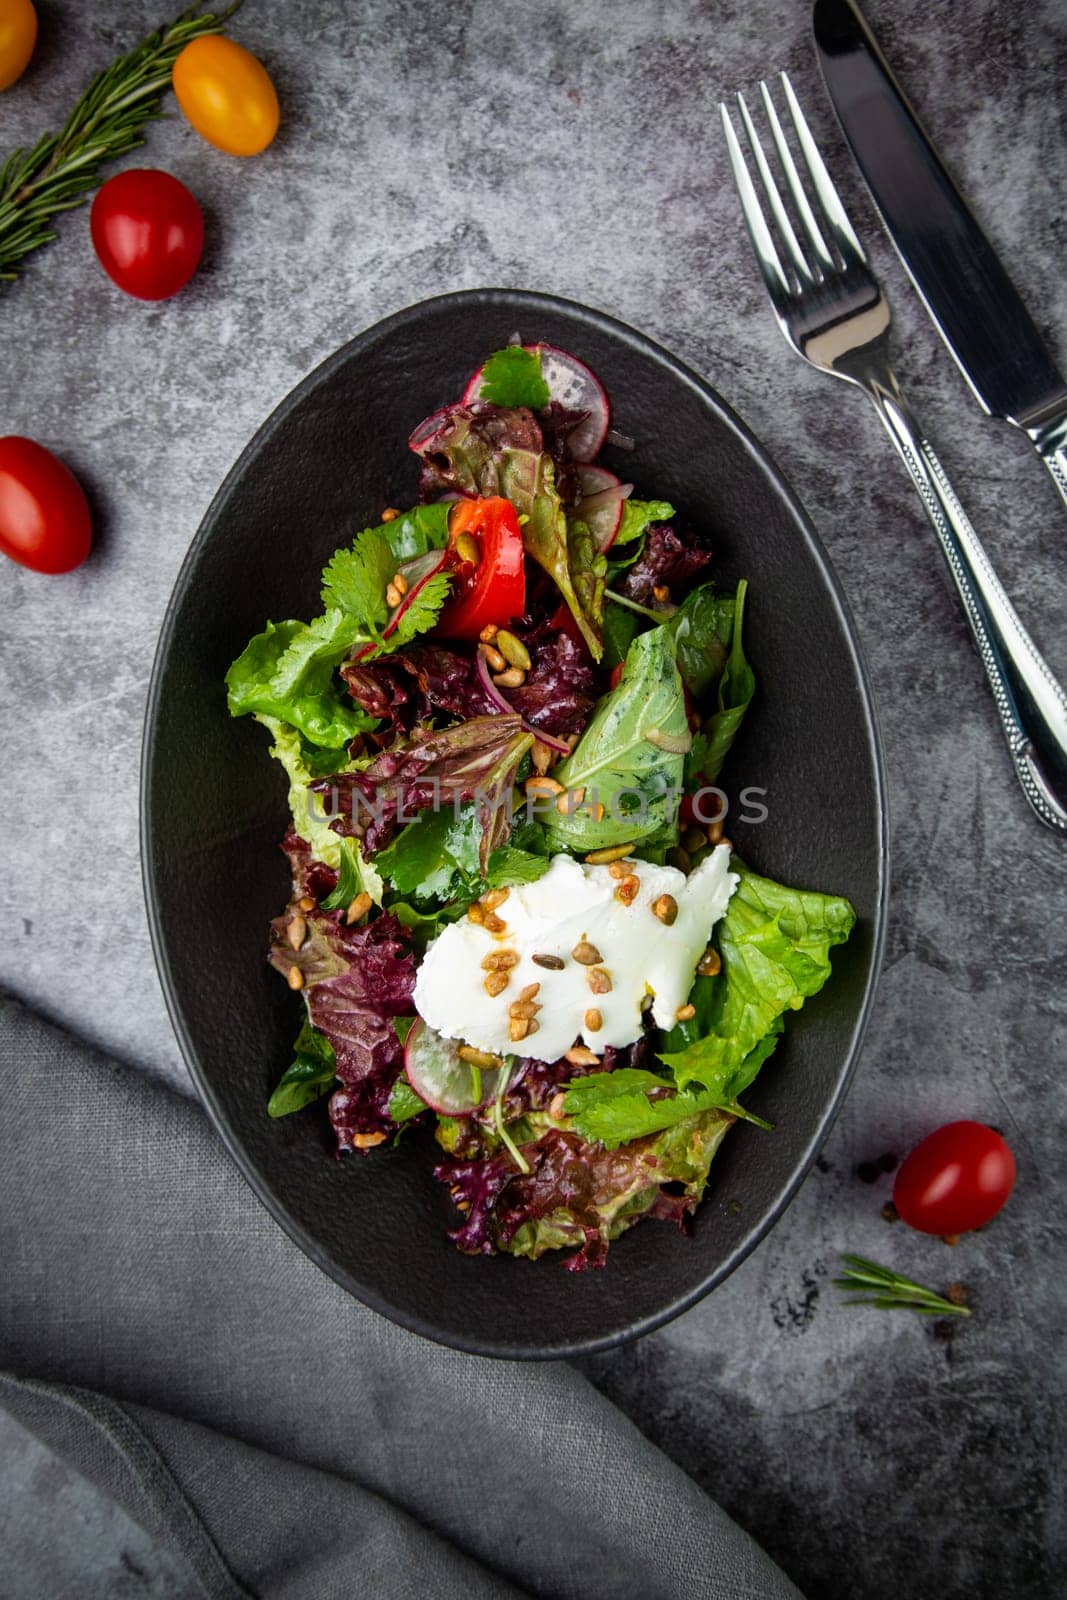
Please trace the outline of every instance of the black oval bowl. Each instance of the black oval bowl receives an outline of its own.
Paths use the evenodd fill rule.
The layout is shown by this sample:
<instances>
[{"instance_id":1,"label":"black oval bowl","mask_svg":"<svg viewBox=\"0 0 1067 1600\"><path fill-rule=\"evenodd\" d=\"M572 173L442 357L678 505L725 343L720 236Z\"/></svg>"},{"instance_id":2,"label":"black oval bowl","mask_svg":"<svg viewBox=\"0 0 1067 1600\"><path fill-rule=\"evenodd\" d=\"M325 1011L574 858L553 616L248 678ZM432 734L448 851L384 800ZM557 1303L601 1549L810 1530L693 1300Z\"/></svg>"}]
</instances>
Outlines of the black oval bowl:
<instances>
[{"instance_id":1,"label":"black oval bowl","mask_svg":"<svg viewBox=\"0 0 1067 1600\"><path fill-rule=\"evenodd\" d=\"M445 295L399 313L359 336L311 373L261 427L218 491L184 563L163 625L148 698L141 792L143 869L153 945L170 1014L188 1067L219 1133L256 1193L304 1251L357 1298L406 1327L463 1350L516 1358L549 1358L593 1351L645 1332L683 1311L721 1282L780 1216L813 1160L845 1092L873 996L885 921L886 825L879 743L865 672L842 595L804 511L752 435L697 375L630 328L575 304L532 293L486 290ZM287 866L277 846L286 825L286 786L259 725L227 716L223 678L228 665L266 620L317 615L319 572L331 552L390 505L415 499L416 465L404 442L422 416L460 394L471 370L514 332L573 350L601 376L613 401L615 426L638 443L612 463L646 495L670 499L686 519L714 533L722 579L750 578L745 640L760 690L724 776L732 794L759 787L768 815L762 825L728 822L736 848L753 867L787 882L849 895L859 918L825 991L789 1021L785 1038L747 1098L775 1131L737 1125L723 1144L689 1238L668 1225L646 1221L612 1246L605 1270L569 1274L553 1254L538 1261L460 1256L445 1235L456 1219L432 1171L435 1145L422 1131L366 1158L331 1159L323 1106L274 1122L266 1116L266 1097L288 1062L302 1007L265 962L268 922L287 901Z\"/></svg>"}]
</instances>

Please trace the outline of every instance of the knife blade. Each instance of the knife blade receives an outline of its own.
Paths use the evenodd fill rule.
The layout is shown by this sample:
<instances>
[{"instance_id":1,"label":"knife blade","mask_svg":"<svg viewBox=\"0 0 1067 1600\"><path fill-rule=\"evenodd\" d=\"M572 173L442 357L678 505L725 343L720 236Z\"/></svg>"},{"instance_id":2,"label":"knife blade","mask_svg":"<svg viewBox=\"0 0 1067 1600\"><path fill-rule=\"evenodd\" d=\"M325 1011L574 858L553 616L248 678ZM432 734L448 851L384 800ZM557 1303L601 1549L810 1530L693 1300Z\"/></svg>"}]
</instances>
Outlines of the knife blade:
<instances>
[{"instance_id":1,"label":"knife blade","mask_svg":"<svg viewBox=\"0 0 1067 1600\"><path fill-rule=\"evenodd\" d=\"M1067 386L1000 260L959 193L886 62L871 31L852 0L814 0L813 27L820 64L838 118L886 228L919 295L980 405L987 413L1013 423L1027 434L1067 502Z\"/></svg>"}]
</instances>

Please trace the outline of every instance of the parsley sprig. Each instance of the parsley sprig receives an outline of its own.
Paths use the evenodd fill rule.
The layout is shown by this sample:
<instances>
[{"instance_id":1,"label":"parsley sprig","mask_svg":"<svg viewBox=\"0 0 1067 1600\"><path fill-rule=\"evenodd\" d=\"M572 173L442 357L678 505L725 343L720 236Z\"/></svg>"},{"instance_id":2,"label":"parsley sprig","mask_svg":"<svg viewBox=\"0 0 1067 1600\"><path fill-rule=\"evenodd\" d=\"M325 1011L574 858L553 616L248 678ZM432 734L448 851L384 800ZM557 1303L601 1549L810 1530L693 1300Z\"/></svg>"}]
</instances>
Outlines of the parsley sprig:
<instances>
[{"instance_id":1,"label":"parsley sprig","mask_svg":"<svg viewBox=\"0 0 1067 1600\"><path fill-rule=\"evenodd\" d=\"M849 1305L867 1305L882 1309L910 1309L924 1315L971 1316L969 1308L939 1295L931 1290L857 1255L843 1254L842 1259L847 1265L842 1276L834 1280L836 1287L852 1292L853 1297L842 1303Z\"/></svg>"},{"instance_id":2,"label":"parsley sprig","mask_svg":"<svg viewBox=\"0 0 1067 1600\"><path fill-rule=\"evenodd\" d=\"M144 144L143 133L148 122L162 116L162 96L170 85L174 61L190 40L219 31L239 7L242 0L237 0L220 12L202 12L200 2L186 9L172 23L148 36L140 45L95 76L76 104L61 133L43 135L30 150L15 149L0 169L0 283L14 281L24 257L57 238L51 224L59 213L79 206L99 181L100 166Z\"/></svg>"}]
</instances>

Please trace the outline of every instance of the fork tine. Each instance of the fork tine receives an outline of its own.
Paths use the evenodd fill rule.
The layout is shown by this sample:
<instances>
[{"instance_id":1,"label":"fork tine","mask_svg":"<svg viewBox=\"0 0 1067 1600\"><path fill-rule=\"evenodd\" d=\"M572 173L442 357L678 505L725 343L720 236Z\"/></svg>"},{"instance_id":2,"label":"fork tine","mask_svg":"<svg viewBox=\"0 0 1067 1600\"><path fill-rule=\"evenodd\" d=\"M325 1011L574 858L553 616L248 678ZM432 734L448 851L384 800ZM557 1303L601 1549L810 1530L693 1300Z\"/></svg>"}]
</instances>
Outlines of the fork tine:
<instances>
[{"instance_id":1,"label":"fork tine","mask_svg":"<svg viewBox=\"0 0 1067 1600\"><path fill-rule=\"evenodd\" d=\"M792 292L784 272L764 216L757 193L751 179L726 105L720 102L720 110L730 163L745 222L767 291L775 308L790 299Z\"/></svg>"},{"instance_id":2,"label":"fork tine","mask_svg":"<svg viewBox=\"0 0 1067 1600\"><path fill-rule=\"evenodd\" d=\"M802 286L812 286L816 281L805 258L771 172L743 94L738 93L736 97L739 111L767 201L780 234L784 239L793 267Z\"/></svg>"},{"instance_id":3,"label":"fork tine","mask_svg":"<svg viewBox=\"0 0 1067 1600\"><path fill-rule=\"evenodd\" d=\"M846 264L857 262L865 264L867 259L862 246L851 224L828 173L787 74L782 71L780 79L799 145L813 186L833 238Z\"/></svg>"},{"instance_id":4,"label":"fork tine","mask_svg":"<svg viewBox=\"0 0 1067 1600\"><path fill-rule=\"evenodd\" d=\"M836 274L839 270L826 244L808 200L766 83L761 81L760 90L772 135L790 193L809 243L821 267L831 274Z\"/></svg>"}]
</instances>

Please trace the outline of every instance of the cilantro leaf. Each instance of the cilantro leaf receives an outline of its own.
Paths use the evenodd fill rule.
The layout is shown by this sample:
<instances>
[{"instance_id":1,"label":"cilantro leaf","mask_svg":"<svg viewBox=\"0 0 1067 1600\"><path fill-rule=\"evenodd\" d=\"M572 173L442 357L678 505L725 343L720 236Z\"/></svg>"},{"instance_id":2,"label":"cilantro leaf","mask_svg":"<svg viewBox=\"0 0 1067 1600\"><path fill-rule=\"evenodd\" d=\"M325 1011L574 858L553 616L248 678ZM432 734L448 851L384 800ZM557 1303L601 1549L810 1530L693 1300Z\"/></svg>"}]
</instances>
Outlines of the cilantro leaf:
<instances>
[{"instance_id":1,"label":"cilantro leaf","mask_svg":"<svg viewBox=\"0 0 1067 1600\"><path fill-rule=\"evenodd\" d=\"M490 355L482 370L482 381L479 391L479 398L504 408L523 407L536 411L549 405L550 393L542 374L541 359L537 351L526 350L521 346L509 346Z\"/></svg>"}]
</instances>

